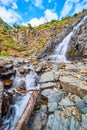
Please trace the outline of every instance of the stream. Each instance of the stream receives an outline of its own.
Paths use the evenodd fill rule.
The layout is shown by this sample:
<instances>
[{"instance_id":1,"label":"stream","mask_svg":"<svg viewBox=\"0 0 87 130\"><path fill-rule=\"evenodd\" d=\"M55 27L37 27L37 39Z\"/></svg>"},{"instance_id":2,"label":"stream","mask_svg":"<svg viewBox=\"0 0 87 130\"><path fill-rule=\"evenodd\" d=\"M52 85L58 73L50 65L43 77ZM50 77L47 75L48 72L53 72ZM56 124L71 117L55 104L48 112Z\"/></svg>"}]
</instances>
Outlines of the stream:
<instances>
[{"instance_id":1,"label":"stream","mask_svg":"<svg viewBox=\"0 0 87 130\"><path fill-rule=\"evenodd\" d=\"M32 93L32 90L31 92L27 92L26 94L21 95L15 94L13 95L12 104L9 105L9 108L6 116L3 117L3 121L4 121L3 125L1 129L4 130L14 130L14 128L18 122L20 118L23 113L23 111L24 111L30 97ZM30 71L24 78L24 76L20 77L20 75L15 78L12 86L9 90L8 88L8 92L12 92L12 90L16 87L14 86L19 86L20 83L24 81L25 82L25 86L26 90L30 90L31 89L36 90L34 89L39 89L40 87L37 83L37 75L34 70L34 67L30 65L31 66L27 67L28 69L29 67ZM16 73L20 73L17 71L17 67L16 69ZM26 69L26 66L24 66L25 67Z\"/></svg>"}]
</instances>

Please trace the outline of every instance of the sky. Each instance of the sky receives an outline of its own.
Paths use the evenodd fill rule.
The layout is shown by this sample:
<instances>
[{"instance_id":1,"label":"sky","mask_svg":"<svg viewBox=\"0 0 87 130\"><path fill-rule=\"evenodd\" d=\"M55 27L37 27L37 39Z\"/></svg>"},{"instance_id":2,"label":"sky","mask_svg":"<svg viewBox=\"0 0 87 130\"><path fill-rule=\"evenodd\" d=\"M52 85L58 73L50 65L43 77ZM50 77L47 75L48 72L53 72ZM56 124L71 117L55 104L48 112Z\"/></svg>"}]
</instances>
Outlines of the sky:
<instances>
[{"instance_id":1,"label":"sky","mask_svg":"<svg viewBox=\"0 0 87 130\"><path fill-rule=\"evenodd\" d=\"M71 16L76 13L80 12L84 9L87 9L87 0L0 0L0 17L6 22L11 25L14 25L12 24L16 23L20 25L27 25L29 23L33 26L31 27L37 26L44 23L49 22L52 20L59 20L65 17L70 16Z\"/></svg>"}]
</instances>

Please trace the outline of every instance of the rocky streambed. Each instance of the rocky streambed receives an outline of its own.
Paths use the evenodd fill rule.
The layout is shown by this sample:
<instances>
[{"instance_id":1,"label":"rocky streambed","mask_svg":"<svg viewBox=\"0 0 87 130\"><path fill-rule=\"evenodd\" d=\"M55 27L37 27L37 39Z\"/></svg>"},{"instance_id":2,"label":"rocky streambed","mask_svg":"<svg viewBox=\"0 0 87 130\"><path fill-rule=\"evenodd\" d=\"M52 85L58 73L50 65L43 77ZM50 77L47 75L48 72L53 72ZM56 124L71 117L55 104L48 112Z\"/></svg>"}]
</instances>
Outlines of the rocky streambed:
<instances>
[{"instance_id":1,"label":"rocky streambed","mask_svg":"<svg viewBox=\"0 0 87 130\"><path fill-rule=\"evenodd\" d=\"M87 130L87 63L85 62L79 62L75 63L75 62L69 64L61 63L47 63L43 62L42 64L40 62L40 65L37 70L40 72L42 71L41 76L39 82L41 86L41 93L37 101L37 103L34 111L29 122L28 127L29 130L78 130ZM44 69L44 73L43 71Z\"/></svg>"},{"instance_id":2,"label":"rocky streambed","mask_svg":"<svg viewBox=\"0 0 87 130\"><path fill-rule=\"evenodd\" d=\"M85 61L81 62L63 63L52 63L42 60L33 63L35 68L35 71L38 75L38 80L36 75L36 80L33 80L33 77L31 78L33 81L30 85L34 90L33 86L38 86L36 87L38 90L39 86L36 84L40 84L40 93L37 100L35 107L35 108L27 125L26 130L59 130L78 130L86 130L87 128L87 62ZM3 116L7 114L8 108L9 103L13 101L11 99L12 95L9 95L9 92L15 92L15 89L14 89L9 88L14 84L14 81L15 77L20 77L22 78L21 82L17 82L19 83L15 85L15 87L20 89L16 89L17 90L19 95L21 92L26 90L26 83L24 80L23 82L23 77L27 77L25 76L30 72L32 68L30 66L29 59L25 59L15 58L9 57L11 58L0 58L0 64L1 62L0 69L0 79L1 77L0 86L0 112ZM0 124L1 125L3 124L3 120ZM30 82L27 82L28 86ZM7 94L6 98L5 94ZM30 81L30 79L27 80ZM8 93L5 92L9 91L8 92ZM5 96L4 97L4 98L1 97Z\"/></svg>"}]
</instances>

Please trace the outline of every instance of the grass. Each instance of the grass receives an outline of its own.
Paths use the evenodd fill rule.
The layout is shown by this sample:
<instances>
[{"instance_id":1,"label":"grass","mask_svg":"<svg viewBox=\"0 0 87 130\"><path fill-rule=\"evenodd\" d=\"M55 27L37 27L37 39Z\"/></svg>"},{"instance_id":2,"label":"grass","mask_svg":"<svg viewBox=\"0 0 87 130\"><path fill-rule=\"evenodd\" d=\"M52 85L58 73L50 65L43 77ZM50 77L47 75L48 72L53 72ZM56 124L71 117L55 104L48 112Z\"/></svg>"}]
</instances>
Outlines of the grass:
<instances>
[{"instance_id":1,"label":"grass","mask_svg":"<svg viewBox=\"0 0 87 130\"><path fill-rule=\"evenodd\" d=\"M3 50L3 51L0 52L0 56L9 56L9 53L8 52Z\"/></svg>"}]
</instances>

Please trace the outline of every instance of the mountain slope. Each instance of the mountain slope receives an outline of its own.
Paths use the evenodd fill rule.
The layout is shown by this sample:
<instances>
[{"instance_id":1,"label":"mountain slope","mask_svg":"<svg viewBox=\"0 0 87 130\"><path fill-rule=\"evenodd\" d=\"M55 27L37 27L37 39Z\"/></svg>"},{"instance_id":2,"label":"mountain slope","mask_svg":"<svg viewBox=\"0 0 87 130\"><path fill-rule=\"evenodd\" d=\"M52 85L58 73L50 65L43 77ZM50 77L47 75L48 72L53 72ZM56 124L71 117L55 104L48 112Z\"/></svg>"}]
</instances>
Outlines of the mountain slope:
<instances>
[{"instance_id":1,"label":"mountain slope","mask_svg":"<svg viewBox=\"0 0 87 130\"><path fill-rule=\"evenodd\" d=\"M77 24L80 19L85 15L87 15L87 11L83 12L78 14L78 15L76 14L72 17L68 17L60 21L54 20L52 22L44 24L34 28L27 27L21 26L20 28L16 28L10 29L12 28L6 29L5 24L4 25L5 28L3 30L0 30L0 51L2 52L4 50L9 54L7 55L12 55L21 57L32 56L39 56L37 57L41 58L48 55L53 52L53 51L55 47L72 29L75 24ZM2 29L2 24L0 27Z\"/></svg>"}]
</instances>

